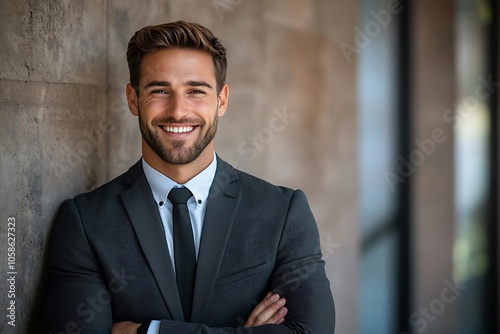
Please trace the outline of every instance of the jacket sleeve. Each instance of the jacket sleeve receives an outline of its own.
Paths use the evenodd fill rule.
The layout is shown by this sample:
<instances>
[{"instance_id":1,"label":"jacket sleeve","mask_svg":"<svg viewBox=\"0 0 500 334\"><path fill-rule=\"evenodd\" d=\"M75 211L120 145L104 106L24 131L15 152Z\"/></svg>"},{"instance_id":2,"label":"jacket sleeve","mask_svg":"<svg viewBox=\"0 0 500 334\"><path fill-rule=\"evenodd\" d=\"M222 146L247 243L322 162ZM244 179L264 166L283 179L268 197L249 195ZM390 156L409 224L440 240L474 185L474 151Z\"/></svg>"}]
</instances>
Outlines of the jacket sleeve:
<instances>
[{"instance_id":1,"label":"jacket sleeve","mask_svg":"<svg viewBox=\"0 0 500 334\"><path fill-rule=\"evenodd\" d=\"M335 326L335 310L329 282L325 272L324 263L322 257L318 230L312 213L304 193L298 189L292 196L278 249L277 260L270 284L271 290L286 298L286 305L288 312L285 323L280 325L268 325L250 328L210 328L204 325L163 320L160 327L160 334L180 333L185 334L241 334L245 333L252 334L268 333L273 334L298 333L333 334Z\"/></svg>"},{"instance_id":2,"label":"jacket sleeve","mask_svg":"<svg viewBox=\"0 0 500 334\"><path fill-rule=\"evenodd\" d=\"M67 200L62 206L59 214L56 219L49 248L48 263L48 269L49 279L43 317L44 333L110 333L112 325L111 296L101 272L96 258L87 240L78 209L73 200Z\"/></svg>"}]
</instances>

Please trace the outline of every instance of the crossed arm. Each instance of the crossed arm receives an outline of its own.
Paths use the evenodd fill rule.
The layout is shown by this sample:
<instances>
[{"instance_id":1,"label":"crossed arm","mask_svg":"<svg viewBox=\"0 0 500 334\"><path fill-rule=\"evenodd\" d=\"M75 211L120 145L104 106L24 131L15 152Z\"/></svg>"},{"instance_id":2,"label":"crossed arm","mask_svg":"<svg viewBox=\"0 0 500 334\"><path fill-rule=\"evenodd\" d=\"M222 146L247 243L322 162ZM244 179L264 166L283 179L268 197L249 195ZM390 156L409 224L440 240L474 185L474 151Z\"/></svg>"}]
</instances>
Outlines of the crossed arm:
<instances>
[{"instance_id":1,"label":"crossed arm","mask_svg":"<svg viewBox=\"0 0 500 334\"><path fill-rule=\"evenodd\" d=\"M268 283L268 287L275 293L267 296L254 309L246 320L245 327L215 328L202 324L188 323L171 320L161 320L160 334L180 333L187 334L205 334L268 333L279 334L302 333L333 334L334 330L335 313L328 280L325 273L321 256L318 232L304 194L298 190L292 197L287 215L287 222L278 247L277 259L273 274ZM53 233L52 248L49 255L49 271L51 275L45 311L46 332L78 333L77 329L85 333L109 333L113 325L113 311L108 298L109 290L118 289L115 285L105 283L99 262L95 256L95 251L90 245L75 201L67 201L63 207ZM126 333L137 329L140 324L125 322L114 324L114 333ZM89 309L78 308L83 300L95 302L96 298L88 296L95 296L99 299L107 301L106 305L96 305L94 313L88 313ZM276 294L286 299L285 315L279 312L285 307L273 300ZM82 319L82 315L89 316Z\"/></svg>"},{"instance_id":2,"label":"crossed arm","mask_svg":"<svg viewBox=\"0 0 500 334\"><path fill-rule=\"evenodd\" d=\"M245 328L271 324L280 324L285 321L285 317L288 311L285 306L286 300L278 295L271 292L268 292L264 299L255 307L249 316L244 326ZM114 323L112 329L112 334L136 334L138 329L142 325L131 321L120 322Z\"/></svg>"},{"instance_id":3,"label":"crossed arm","mask_svg":"<svg viewBox=\"0 0 500 334\"><path fill-rule=\"evenodd\" d=\"M335 312L328 281L324 269L324 263L321 258L319 238L318 232L304 194L300 191L296 191L292 197L287 216L287 221L277 256L278 260L272 277L269 283L275 294L268 294L261 303L254 308L244 325L249 329L223 328L210 328L204 325L198 324L181 323L177 324L171 321L163 321L160 330L160 334L167 334L173 332L196 334L203 334L222 333L226 334L241 333L273 333L278 334L303 333L334 334ZM123 324L116 323L113 334L126 334L119 331ZM286 297L287 309L277 303L285 300L278 296ZM136 330L139 324L127 324ZM278 297L278 301L273 302L272 298ZM280 311L286 311L282 316Z\"/></svg>"}]
</instances>

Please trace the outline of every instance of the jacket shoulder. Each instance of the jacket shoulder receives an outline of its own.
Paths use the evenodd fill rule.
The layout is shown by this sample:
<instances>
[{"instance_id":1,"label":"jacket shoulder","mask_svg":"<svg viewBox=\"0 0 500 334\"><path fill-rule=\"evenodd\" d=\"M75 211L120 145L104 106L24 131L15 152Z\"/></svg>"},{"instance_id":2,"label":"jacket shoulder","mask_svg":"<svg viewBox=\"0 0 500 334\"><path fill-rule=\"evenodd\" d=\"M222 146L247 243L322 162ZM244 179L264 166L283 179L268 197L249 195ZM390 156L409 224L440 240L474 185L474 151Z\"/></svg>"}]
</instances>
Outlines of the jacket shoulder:
<instances>
[{"instance_id":1,"label":"jacket shoulder","mask_svg":"<svg viewBox=\"0 0 500 334\"><path fill-rule=\"evenodd\" d=\"M265 191L267 192L285 194L289 193L290 194L294 192L295 190L291 188L284 186L280 185L276 185L268 181L240 170L236 170L238 175L243 183L261 191Z\"/></svg>"},{"instance_id":2,"label":"jacket shoulder","mask_svg":"<svg viewBox=\"0 0 500 334\"><path fill-rule=\"evenodd\" d=\"M132 183L143 174L142 168L140 161L134 165L126 172L118 176L104 184L95 189L88 192L83 193L79 194L72 199L77 203L90 202L99 202L107 200L118 197L125 189L129 188Z\"/></svg>"},{"instance_id":3,"label":"jacket shoulder","mask_svg":"<svg viewBox=\"0 0 500 334\"><path fill-rule=\"evenodd\" d=\"M232 166L223 160L219 160L219 163L222 169L231 173L234 173L246 195L247 195L265 200L272 198L290 199L296 192L302 193L302 191L293 189L285 186L272 184L272 183L263 179L238 169Z\"/></svg>"}]
</instances>

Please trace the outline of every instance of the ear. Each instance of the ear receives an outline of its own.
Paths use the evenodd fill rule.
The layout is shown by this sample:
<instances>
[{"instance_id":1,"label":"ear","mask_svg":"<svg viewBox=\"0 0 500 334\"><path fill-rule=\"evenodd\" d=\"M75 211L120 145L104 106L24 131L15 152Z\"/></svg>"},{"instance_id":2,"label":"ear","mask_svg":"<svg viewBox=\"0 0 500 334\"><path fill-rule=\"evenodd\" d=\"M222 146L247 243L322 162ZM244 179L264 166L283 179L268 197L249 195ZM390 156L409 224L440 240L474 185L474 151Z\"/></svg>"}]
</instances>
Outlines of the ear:
<instances>
[{"instance_id":1,"label":"ear","mask_svg":"<svg viewBox=\"0 0 500 334\"><path fill-rule=\"evenodd\" d=\"M126 87L126 94L128 105L130 111L134 116L138 116L139 112L138 103L138 98L137 93L133 86L129 83L128 83Z\"/></svg>"},{"instance_id":2,"label":"ear","mask_svg":"<svg viewBox=\"0 0 500 334\"><path fill-rule=\"evenodd\" d=\"M229 86L225 85L224 86L221 90L218 96L218 116L220 117L224 115L226 111L228 103L228 87Z\"/></svg>"}]
</instances>

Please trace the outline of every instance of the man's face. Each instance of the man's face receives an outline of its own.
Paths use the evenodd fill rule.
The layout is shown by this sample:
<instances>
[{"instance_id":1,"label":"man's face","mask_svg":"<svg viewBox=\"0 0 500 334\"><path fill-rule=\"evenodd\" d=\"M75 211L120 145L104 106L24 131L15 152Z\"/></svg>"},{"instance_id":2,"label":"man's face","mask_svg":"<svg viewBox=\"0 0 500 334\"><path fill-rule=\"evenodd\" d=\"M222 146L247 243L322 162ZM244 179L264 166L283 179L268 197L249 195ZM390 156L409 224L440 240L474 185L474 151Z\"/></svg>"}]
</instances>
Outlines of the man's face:
<instances>
[{"instance_id":1,"label":"man's face","mask_svg":"<svg viewBox=\"0 0 500 334\"><path fill-rule=\"evenodd\" d=\"M216 89L216 82L213 62L211 56L206 52L199 50L175 48L177 49L162 49L144 56L142 60L138 96L131 85L127 85L127 96L130 108L133 114L139 116L140 127L143 140L147 145L143 145L143 156L154 154L169 164L187 164L193 161L205 151L211 151L205 154L213 154L213 139L217 129L218 117L224 114L227 102L227 85L222 90L218 96ZM210 145L211 150L205 150Z\"/></svg>"}]
</instances>

